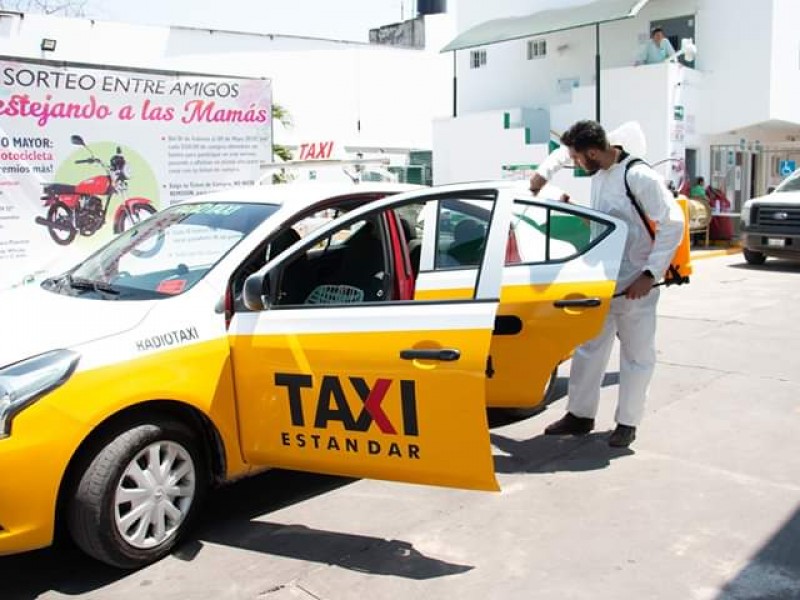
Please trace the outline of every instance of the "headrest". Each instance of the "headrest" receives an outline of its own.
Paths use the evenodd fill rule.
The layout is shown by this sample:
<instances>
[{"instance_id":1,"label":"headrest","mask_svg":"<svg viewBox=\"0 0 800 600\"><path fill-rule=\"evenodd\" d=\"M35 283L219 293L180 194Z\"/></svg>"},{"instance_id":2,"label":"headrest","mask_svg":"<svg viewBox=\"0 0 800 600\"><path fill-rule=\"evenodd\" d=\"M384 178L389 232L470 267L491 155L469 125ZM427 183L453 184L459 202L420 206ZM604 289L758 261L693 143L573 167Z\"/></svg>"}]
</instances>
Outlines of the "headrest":
<instances>
[{"instance_id":1,"label":"headrest","mask_svg":"<svg viewBox=\"0 0 800 600\"><path fill-rule=\"evenodd\" d=\"M270 260L282 252L301 239L301 237L297 231L291 228L283 230L270 244L269 255Z\"/></svg>"},{"instance_id":2,"label":"headrest","mask_svg":"<svg viewBox=\"0 0 800 600\"><path fill-rule=\"evenodd\" d=\"M483 237L483 229L479 223L472 219L465 219L456 224L453 233L454 239L454 243L461 244Z\"/></svg>"},{"instance_id":3,"label":"headrest","mask_svg":"<svg viewBox=\"0 0 800 600\"><path fill-rule=\"evenodd\" d=\"M400 221L406 240L409 241L416 238L416 231L409 220L405 217L401 217Z\"/></svg>"}]
</instances>

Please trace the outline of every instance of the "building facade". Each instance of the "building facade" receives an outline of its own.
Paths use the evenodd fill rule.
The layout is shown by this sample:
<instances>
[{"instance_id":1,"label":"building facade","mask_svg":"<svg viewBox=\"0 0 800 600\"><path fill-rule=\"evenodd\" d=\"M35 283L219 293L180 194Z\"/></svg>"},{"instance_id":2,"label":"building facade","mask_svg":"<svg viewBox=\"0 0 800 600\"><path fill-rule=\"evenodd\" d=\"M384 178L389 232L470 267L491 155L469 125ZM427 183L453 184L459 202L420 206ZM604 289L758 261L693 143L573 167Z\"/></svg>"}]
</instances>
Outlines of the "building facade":
<instances>
[{"instance_id":1,"label":"building facade","mask_svg":"<svg viewBox=\"0 0 800 600\"><path fill-rule=\"evenodd\" d=\"M745 199L765 192L782 178L780 166L800 157L800 105L794 100L800 93L800 36L792 24L800 20L800 3L792 0L604 0L589 2L501 0L489 4L473 0L459 0L456 22L459 35L446 46L445 53L451 55L456 97L452 114L434 125L434 171L436 183L523 174L547 154L548 144L577 119L599 117L608 130L635 119L642 126L647 142L646 160L659 164L664 175L677 183L684 177L704 176L706 181L725 190L735 211ZM678 50L684 37L692 40L696 48L694 60L645 65L636 65L652 27L661 26ZM585 183L562 178L558 183L580 187ZM600 91L595 87L599 72Z\"/></svg>"},{"instance_id":2,"label":"building facade","mask_svg":"<svg viewBox=\"0 0 800 600\"><path fill-rule=\"evenodd\" d=\"M273 141L292 150L295 158L388 158L394 170L404 173L413 157L432 150L432 119L450 114L452 94L449 59L438 51L456 33L451 17L443 13L421 14L404 24L390 25L375 34L373 43L367 43L274 34L260 34L171 26L150 26L0 11L0 56L17 59L46 60L65 71L72 64L133 68L214 75L266 78L272 81L273 100L289 112L293 124L289 127L274 123Z\"/></svg>"}]
</instances>

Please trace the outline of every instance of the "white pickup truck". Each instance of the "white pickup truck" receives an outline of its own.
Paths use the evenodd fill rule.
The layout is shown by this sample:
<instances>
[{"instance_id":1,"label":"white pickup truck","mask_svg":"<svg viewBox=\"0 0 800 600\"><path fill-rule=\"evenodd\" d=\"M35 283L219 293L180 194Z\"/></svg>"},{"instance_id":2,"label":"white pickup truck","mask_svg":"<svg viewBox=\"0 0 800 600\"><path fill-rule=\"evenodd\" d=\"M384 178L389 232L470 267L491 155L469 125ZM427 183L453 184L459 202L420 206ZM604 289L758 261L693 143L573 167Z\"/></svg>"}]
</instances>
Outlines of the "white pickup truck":
<instances>
[{"instance_id":1,"label":"white pickup truck","mask_svg":"<svg viewBox=\"0 0 800 600\"><path fill-rule=\"evenodd\" d=\"M764 263L768 256L800 260L800 168L788 177L772 192L764 196L754 198L746 202L741 213L742 227L741 239L744 257L749 264L759 265Z\"/></svg>"}]
</instances>

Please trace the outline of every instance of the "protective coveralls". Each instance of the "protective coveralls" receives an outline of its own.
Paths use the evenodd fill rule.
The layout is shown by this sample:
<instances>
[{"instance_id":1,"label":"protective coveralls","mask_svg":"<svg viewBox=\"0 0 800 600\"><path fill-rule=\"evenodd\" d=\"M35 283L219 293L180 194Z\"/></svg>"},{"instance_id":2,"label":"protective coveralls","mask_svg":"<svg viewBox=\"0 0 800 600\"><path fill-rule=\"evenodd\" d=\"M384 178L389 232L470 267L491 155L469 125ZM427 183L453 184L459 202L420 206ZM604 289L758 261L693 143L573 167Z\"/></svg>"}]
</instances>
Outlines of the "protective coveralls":
<instances>
[{"instance_id":1,"label":"protective coveralls","mask_svg":"<svg viewBox=\"0 0 800 600\"><path fill-rule=\"evenodd\" d=\"M659 288L653 288L645 298L630 300L623 296L613 299L601 333L595 338L577 348L573 356L568 389L568 411L577 417L594 418L598 409L601 385L615 338L620 338L620 390L615 419L618 424L636 427L642 420L648 387L654 371L656 357L655 344L656 316ZM658 281L666 271L683 235L683 212L659 174L645 164L637 163L627 172L628 183L634 196L656 229L655 241L651 237L627 194L624 181L626 164L632 158L623 151L619 161L606 170L599 170L592 178L590 207L623 220L629 227L615 292L624 292L645 270L650 271ZM536 171L547 180L569 160L568 149L562 146L548 157Z\"/></svg>"}]
</instances>

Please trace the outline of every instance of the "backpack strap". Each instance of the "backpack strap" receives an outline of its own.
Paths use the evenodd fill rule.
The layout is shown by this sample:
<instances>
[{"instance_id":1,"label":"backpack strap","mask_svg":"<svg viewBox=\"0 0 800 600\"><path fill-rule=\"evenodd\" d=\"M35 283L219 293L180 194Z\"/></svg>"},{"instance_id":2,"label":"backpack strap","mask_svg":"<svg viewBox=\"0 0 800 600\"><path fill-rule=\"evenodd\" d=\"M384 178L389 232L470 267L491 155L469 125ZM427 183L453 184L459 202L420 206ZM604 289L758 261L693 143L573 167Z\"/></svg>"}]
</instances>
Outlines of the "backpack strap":
<instances>
[{"instance_id":1,"label":"backpack strap","mask_svg":"<svg viewBox=\"0 0 800 600\"><path fill-rule=\"evenodd\" d=\"M634 157L626 164L624 174L624 183L627 195L644 225L652 240L655 241L655 233L643 209L636 199L629 185L627 175L631 167L638 163L647 164L640 158ZM680 284L688 282L688 278L681 275L678 268L674 264L670 264L668 270L667 284L673 283Z\"/></svg>"},{"instance_id":2,"label":"backpack strap","mask_svg":"<svg viewBox=\"0 0 800 600\"><path fill-rule=\"evenodd\" d=\"M643 209L636 200L628 183L628 172L631 167L639 163L646 164L644 160L640 158L633 158L625 165L624 178L624 182L626 193L631 202L642 221L652 240L655 241L655 234L649 222Z\"/></svg>"}]
</instances>

